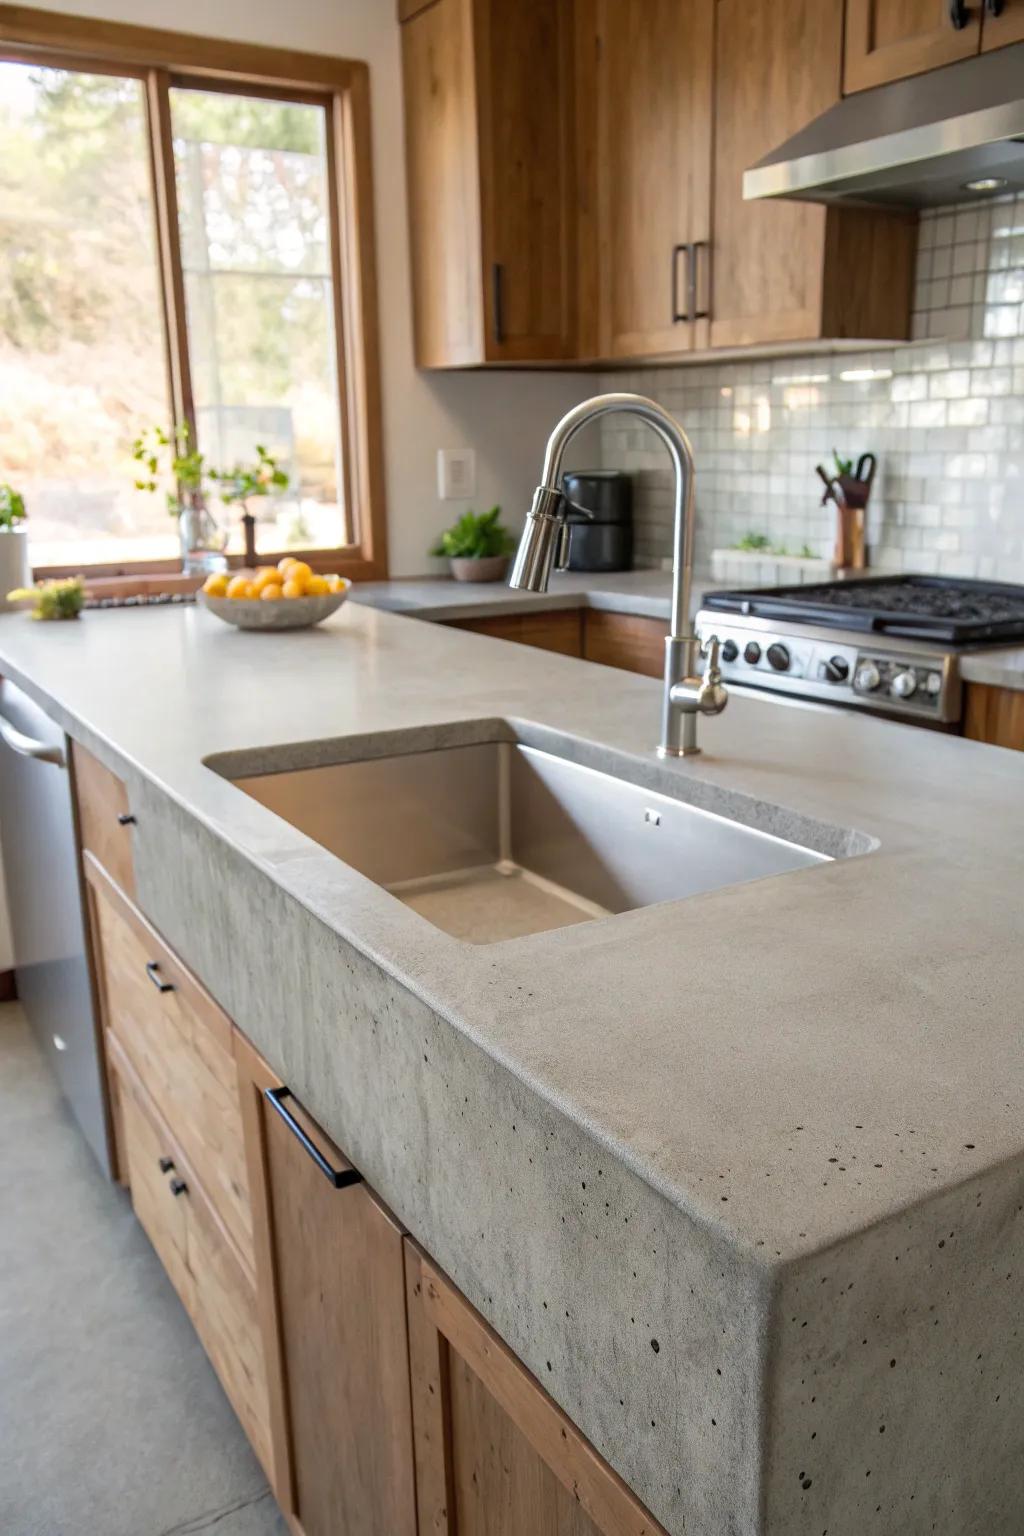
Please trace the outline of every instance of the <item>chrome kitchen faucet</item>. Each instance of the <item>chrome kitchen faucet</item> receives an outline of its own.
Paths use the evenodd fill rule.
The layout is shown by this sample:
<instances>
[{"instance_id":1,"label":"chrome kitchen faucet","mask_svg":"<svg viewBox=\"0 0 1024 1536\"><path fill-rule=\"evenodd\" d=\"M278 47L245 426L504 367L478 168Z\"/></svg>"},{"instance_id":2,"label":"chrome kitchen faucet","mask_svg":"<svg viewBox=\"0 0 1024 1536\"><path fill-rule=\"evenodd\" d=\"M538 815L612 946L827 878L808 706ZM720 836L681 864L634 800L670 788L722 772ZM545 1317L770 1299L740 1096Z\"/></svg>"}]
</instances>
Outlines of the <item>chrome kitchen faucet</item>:
<instances>
[{"instance_id":1,"label":"chrome kitchen faucet","mask_svg":"<svg viewBox=\"0 0 1024 1536\"><path fill-rule=\"evenodd\" d=\"M703 676L695 670L702 650L690 618L694 531L694 460L689 440L677 421L653 400L631 393L611 393L593 397L570 410L555 427L546 446L541 484L536 490L508 583L512 588L538 592L547 590L551 571L567 569L570 532L561 484L561 466L568 443L581 427L604 415L619 412L637 416L654 429L669 451L675 471L672 607L670 635L666 638L661 742L657 750L662 758L698 754L697 715L719 715L729 700L721 681L718 638L709 636Z\"/></svg>"}]
</instances>

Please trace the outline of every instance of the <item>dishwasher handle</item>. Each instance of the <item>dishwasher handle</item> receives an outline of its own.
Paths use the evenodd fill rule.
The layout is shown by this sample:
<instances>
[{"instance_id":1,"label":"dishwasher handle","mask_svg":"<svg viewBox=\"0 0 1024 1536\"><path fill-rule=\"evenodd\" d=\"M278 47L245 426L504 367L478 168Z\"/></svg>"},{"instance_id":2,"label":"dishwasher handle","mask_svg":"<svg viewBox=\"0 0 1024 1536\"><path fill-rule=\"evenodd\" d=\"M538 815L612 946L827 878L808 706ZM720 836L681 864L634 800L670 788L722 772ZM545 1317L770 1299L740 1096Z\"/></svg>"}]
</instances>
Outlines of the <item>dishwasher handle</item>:
<instances>
[{"instance_id":1,"label":"dishwasher handle","mask_svg":"<svg viewBox=\"0 0 1024 1536\"><path fill-rule=\"evenodd\" d=\"M62 768L66 767L66 758L64 752L60 746L39 741L21 732L4 716L0 714L0 738L15 752L22 756L53 764Z\"/></svg>"}]
</instances>

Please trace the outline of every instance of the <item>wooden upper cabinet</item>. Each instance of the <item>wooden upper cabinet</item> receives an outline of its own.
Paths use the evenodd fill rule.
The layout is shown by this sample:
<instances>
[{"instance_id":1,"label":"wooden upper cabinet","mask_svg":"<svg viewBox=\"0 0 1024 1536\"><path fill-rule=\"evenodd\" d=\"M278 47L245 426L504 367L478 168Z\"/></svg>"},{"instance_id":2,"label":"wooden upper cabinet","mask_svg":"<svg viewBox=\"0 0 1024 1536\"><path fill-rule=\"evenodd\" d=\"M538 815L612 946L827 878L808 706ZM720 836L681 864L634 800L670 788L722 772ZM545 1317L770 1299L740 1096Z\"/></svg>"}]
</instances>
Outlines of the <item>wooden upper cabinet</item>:
<instances>
[{"instance_id":1,"label":"wooden upper cabinet","mask_svg":"<svg viewBox=\"0 0 1024 1536\"><path fill-rule=\"evenodd\" d=\"M934 69L977 53L981 42L983 0L965 0L958 8L954 0L847 0L845 49L844 92L850 93ZM960 16L961 26L954 25L954 13Z\"/></svg>"},{"instance_id":2,"label":"wooden upper cabinet","mask_svg":"<svg viewBox=\"0 0 1024 1536\"><path fill-rule=\"evenodd\" d=\"M994 15L986 9L982 26L981 51L988 51L1014 43L1024 41L1024 0L1004 0L999 15Z\"/></svg>"},{"instance_id":3,"label":"wooden upper cabinet","mask_svg":"<svg viewBox=\"0 0 1024 1536\"><path fill-rule=\"evenodd\" d=\"M635 357L682 352L707 345L707 323L696 316L707 309L707 254L711 233L710 189L711 171L713 6L680 4L678 0L593 0L590 7L597 43L582 59L577 90L593 94L597 139L596 174L601 278L600 354L607 357Z\"/></svg>"},{"instance_id":4,"label":"wooden upper cabinet","mask_svg":"<svg viewBox=\"0 0 1024 1536\"><path fill-rule=\"evenodd\" d=\"M916 239L916 217L899 212L824 207L783 201L744 201L742 187L743 172L839 99L844 0L717 0L715 15L715 132L710 343L714 348L823 339L908 339Z\"/></svg>"},{"instance_id":5,"label":"wooden upper cabinet","mask_svg":"<svg viewBox=\"0 0 1024 1536\"><path fill-rule=\"evenodd\" d=\"M402 38L408 188L416 360L421 367L465 366L487 362L550 361L574 357L574 297L572 0L437 0L419 9L405 5Z\"/></svg>"}]
</instances>

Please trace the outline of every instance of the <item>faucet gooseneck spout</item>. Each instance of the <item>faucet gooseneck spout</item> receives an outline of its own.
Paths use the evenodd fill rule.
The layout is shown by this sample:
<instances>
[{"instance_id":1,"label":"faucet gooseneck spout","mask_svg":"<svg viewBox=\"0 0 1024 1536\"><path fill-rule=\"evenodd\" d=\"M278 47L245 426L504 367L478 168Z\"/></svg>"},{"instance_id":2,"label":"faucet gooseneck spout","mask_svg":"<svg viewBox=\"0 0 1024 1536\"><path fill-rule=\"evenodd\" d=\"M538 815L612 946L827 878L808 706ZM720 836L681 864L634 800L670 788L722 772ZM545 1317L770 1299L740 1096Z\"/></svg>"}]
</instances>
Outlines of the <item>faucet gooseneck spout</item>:
<instances>
[{"instance_id":1,"label":"faucet gooseneck spout","mask_svg":"<svg viewBox=\"0 0 1024 1536\"><path fill-rule=\"evenodd\" d=\"M567 568L570 532L561 485L561 470L565 451L574 434L583 426L607 414L621 412L636 416L655 430L670 454L675 472L675 493L671 630L666 642L661 741L657 749L660 756L683 756L698 753L696 716L720 713L728 701L718 667L718 640L710 639L706 668L701 676L696 670L701 648L690 619L694 532L694 461L691 445L681 426L656 402L632 393L609 393L591 398L570 410L555 427L546 446L542 474L514 561L509 586L523 590L546 591L551 570Z\"/></svg>"}]
</instances>

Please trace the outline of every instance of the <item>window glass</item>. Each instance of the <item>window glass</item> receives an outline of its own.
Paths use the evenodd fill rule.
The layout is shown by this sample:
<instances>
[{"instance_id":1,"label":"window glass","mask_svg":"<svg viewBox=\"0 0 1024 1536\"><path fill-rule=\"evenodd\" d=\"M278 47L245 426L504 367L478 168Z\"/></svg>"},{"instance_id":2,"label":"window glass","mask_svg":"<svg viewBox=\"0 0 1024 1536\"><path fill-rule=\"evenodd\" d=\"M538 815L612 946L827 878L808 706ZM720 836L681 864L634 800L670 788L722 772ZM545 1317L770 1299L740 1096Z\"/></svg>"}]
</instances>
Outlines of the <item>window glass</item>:
<instances>
[{"instance_id":1,"label":"window glass","mask_svg":"<svg viewBox=\"0 0 1024 1536\"><path fill-rule=\"evenodd\" d=\"M26 495L32 563L78 565L173 557L178 548L175 526L161 497L135 492L131 442L144 423L170 419L144 96L140 80L0 62L0 481L10 481Z\"/></svg>"},{"instance_id":2,"label":"window glass","mask_svg":"<svg viewBox=\"0 0 1024 1536\"><path fill-rule=\"evenodd\" d=\"M325 109L319 105L176 87L170 93L193 389L199 445L218 469L252 457L259 443L276 456L292 480L288 495L251 503L260 548L335 547L348 542L342 479L335 322L331 261ZM232 549L242 548L239 521L232 513Z\"/></svg>"}]
</instances>

